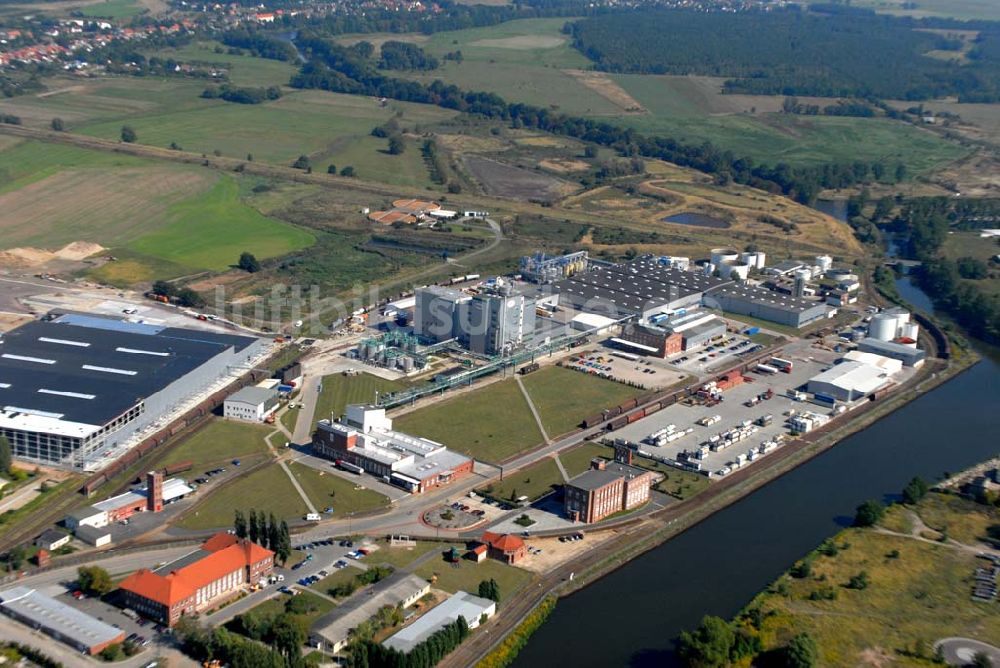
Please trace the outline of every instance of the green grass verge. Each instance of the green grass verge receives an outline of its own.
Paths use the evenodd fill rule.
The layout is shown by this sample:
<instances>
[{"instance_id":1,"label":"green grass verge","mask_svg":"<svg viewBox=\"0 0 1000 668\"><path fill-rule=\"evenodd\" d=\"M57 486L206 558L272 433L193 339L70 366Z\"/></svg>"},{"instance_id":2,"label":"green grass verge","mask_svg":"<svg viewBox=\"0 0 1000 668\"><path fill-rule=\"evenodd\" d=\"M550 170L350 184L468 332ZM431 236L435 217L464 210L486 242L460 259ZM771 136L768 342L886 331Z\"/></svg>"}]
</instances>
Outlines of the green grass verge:
<instances>
[{"instance_id":1,"label":"green grass verge","mask_svg":"<svg viewBox=\"0 0 1000 668\"><path fill-rule=\"evenodd\" d=\"M103 2L84 6L77 9L82 16L89 18L122 19L131 18L147 11L144 7L137 3L136 0L104 0Z\"/></svg>"},{"instance_id":2,"label":"green grass verge","mask_svg":"<svg viewBox=\"0 0 1000 668\"><path fill-rule=\"evenodd\" d=\"M289 468L315 507L322 512L324 508L332 506L335 510L330 517L343 517L350 513L365 512L388 506L390 499L369 489L355 490L356 483L342 478L332 473L326 473L296 462L289 464Z\"/></svg>"},{"instance_id":3,"label":"green grass verge","mask_svg":"<svg viewBox=\"0 0 1000 668\"><path fill-rule=\"evenodd\" d=\"M166 465L189 460L193 462L193 471L190 475L201 474L201 469L214 465L221 465L235 458L245 458L258 455L266 455L268 451L264 437L273 430L263 425L226 420L221 418L211 418L207 425L199 429L173 448L170 452L158 465Z\"/></svg>"},{"instance_id":4,"label":"green grass verge","mask_svg":"<svg viewBox=\"0 0 1000 668\"><path fill-rule=\"evenodd\" d=\"M642 390L609 380L596 377L560 367L547 367L524 377L522 381L538 412L550 438L577 428L582 420L608 407L615 406L642 393Z\"/></svg>"},{"instance_id":5,"label":"green grass verge","mask_svg":"<svg viewBox=\"0 0 1000 668\"><path fill-rule=\"evenodd\" d=\"M379 565L386 564L398 569L405 568L429 552L446 550L442 543L431 541L415 541L416 545L412 548L404 547L390 547L387 540L379 540L379 549L366 558L367 563ZM461 544L456 547L462 548Z\"/></svg>"},{"instance_id":6,"label":"green grass verge","mask_svg":"<svg viewBox=\"0 0 1000 668\"><path fill-rule=\"evenodd\" d=\"M247 512L251 509L268 513L273 512L277 518L290 519L303 516L308 510L283 469L276 465L269 465L210 493L206 500L189 511L177 524L182 528L198 530L231 526L237 509Z\"/></svg>"},{"instance_id":7,"label":"green grass verge","mask_svg":"<svg viewBox=\"0 0 1000 668\"><path fill-rule=\"evenodd\" d=\"M498 462L536 446L542 442L542 437L518 385L511 379L493 383L479 390L466 393L401 416L393 424L401 431L441 442L449 448L487 462Z\"/></svg>"},{"instance_id":8,"label":"green grass verge","mask_svg":"<svg viewBox=\"0 0 1000 668\"><path fill-rule=\"evenodd\" d=\"M533 501L557 489L564 481L555 461L549 456L535 463L511 474L505 474L502 481L491 483L484 488L482 492L496 499L507 502L515 502L520 496L527 496L529 500Z\"/></svg>"},{"instance_id":9,"label":"green grass verge","mask_svg":"<svg viewBox=\"0 0 1000 668\"><path fill-rule=\"evenodd\" d=\"M383 393L397 391L405 388L408 384L404 381L390 381L371 374L364 373L354 376L345 376L339 373L324 376L321 383L322 389L315 408L315 416L316 420L330 418L332 414L338 417L343 415L348 404L365 403L374 402L376 392Z\"/></svg>"},{"instance_id":10,"label":"green grass verge","mask_svg":"<svg viewBox=\"0 0 1000 668\"><path fill-rule=\"evenodd\" d=\"M297 597L304 597L313 609L309 612L298 615L307 627L319 618L332 610L336 606L332 601L302 589ZM263 602L250 610L255 613L270 619L276 617L285 611L285 603L292 598L286 595L282 595Z\"/></svg>"},{"instance_id":11,"label":"green grass verge","mask_svg":"<svg viewBox=\"0 0 1000 668\"><path fill-rule=\"evenodd\" d=\"M612 459L614 455L613 449L608 446L593 442L588 442L565 452L559 454L561 462L571 477L581 474L590 468L590 462L597 457L602 457L608 459Z\"/></svg>"}]
</instances>

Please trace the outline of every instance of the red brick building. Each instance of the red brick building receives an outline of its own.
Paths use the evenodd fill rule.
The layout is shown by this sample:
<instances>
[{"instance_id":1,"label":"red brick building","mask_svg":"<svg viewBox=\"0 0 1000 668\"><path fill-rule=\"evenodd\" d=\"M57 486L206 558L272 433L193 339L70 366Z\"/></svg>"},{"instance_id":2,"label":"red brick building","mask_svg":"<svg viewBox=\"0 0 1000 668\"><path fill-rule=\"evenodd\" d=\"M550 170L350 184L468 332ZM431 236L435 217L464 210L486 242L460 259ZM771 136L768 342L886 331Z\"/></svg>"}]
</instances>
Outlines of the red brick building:
<instances>
[{"instance_id":1,"label":"red brick building","mask_svg":"<svg viewBox=\"0 0 1000 668\"><path fill-rule=\"evenodd\" d=\"M654 472L631 465L631 450L620 448L614 461L598 458L592 461L591 469L567 482L564 487L564 513L574 521L592 523L619 512L639 507L650 500L650 486L654 483Z\"/></svg>"},{"instance_id":2,"label":"red brick building","mask_svg":"<svg viewBox=\"0 0 1000 668\"><path fill-rule=\"evenodd\" d=\"M660 327L633 324L625 327L620 337L621 340L636 345L632 346L623 346L634 352L639 352L652 356L663 358L682 352L683 346L683 335Z\"/></svg>"},{"instance_id":3,"label":"red brick building","mask_svg":"<svg viewBox=\"0 0 1000 668\"><path fill-rule=\"evenodd\" d=\"M248 540L226 533L218 533L203 544L200 549L155 571L140 569L124 580L120 586L123 607L131 609L143 616L164 625L173 626L184 615L196 614L216 607L237 593L245 586L267 577L274 568L274 553Z\"/></svg>"},{"instance_id":4,"label":"red brick building","mask_svg":"<svg viewBox=\"0 0 1000 668\"><path fill-rule=\"evenodd\" d=\"M482 543L487 546L489 556L494 559L512 565L516 563L525 557L527 553L526 547L524 541L520 538L511 534L500 534L486 531L482 537Z\"/></svg>"}]
</instances>

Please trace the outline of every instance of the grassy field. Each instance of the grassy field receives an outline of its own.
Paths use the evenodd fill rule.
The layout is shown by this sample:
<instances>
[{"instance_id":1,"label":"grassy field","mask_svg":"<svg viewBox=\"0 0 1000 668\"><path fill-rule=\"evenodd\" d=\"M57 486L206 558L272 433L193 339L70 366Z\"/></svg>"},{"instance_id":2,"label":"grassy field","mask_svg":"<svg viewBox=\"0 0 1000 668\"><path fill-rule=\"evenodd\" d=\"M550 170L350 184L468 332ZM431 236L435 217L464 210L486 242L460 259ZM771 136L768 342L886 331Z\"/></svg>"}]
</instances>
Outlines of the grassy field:
<instances>
[{"instance_id":1,"label":"grassy field","mask_svg":"<svg viewBox=\"0 0 1000 668\"><path fill-rule=\"evenodd\" d=\"M416 545L412 548L402 547L390 547L387 540L379 540L379 549L366 558L367 563L379 565L386 564L398 569L406 567L429 552L435 551L442 552L450 546L446 546L441 543L432 541L415 541ZM460 550L463 546L455 544Z\"/></svg>"},{"instance_id":2,"label":"grassy field","mask_svg":"<svg viewBox=\"0 0 1000 668\"><path fill-rule=\"evenodd\" d=\"M205 501L188 512L176 525L182 528L197 530L231 526L237 509L247 512L252 508L260 512L274 513L277 518L288 519L303 516L308 510L282 468L273 464L260 469L216 491L212 491Z\"/></svg>"},{"instance_id":3,"label":"grassy field","mask_svg":"<svg viewBox=\"0 0 1000 668\"><path fill-rule=\"evenodd\" d=\"M235 458L245 458L266 454L268 450L264 437L272 430L266 426L226 420L219 418L212 418L207 425L198 430L174 448L170 452L159 464L165 465L188 460L193 462L193 474L200 474L202 469L214 465L221 465Z\"/></svg>"},{"instance_id":4,"label":"grassy field","mask_svg":"<svg viewBox=\"0 0 1000 668\"><path fill-rule=\"evenodd\" d=\"M531 502L557 489L564 481L556 463L551 457L547 457L527 467L510 474L505 474L503 480L488 485L482 492L496 499L509 502L513 502L522 496L526 496Z\"/></svg>"},{"instance_id":5,"label":"grassy field","mask_svg":"<svg viewBox=\"0 0 1000 668\"><path fill-rule=\"evenodd\" d=\"M1000 618L993 604L974 603L970 599L973 570L985 563L975 557L975 552L940 544L878 533L870 529L848 529L832 539L842 549L834 556L811 554L811 575L801 579L785 574L766 592L757 596L747 608L758 608L765 613L760 634L766 649L780 645L797 633L808 632L817 642L820 652L820 665L875 665L874 659L893 657L893 664L930 665L926 662L904 655L921 642L926 648L939 638L957 636L996 640L1000 635ZM915 509L922 515L942 514L948 524L957 527L975 519L971 516L982 512L962 503L952 504L932 494ZM861 590L844 587L848 580L863 571L868 574L870 585ZM812 600L814 591L832 592L833 600ZM902 510L894 508L890 516Z\"/></svg>"},{"instance_id":6,"label":"grassy field","mask_svg":"<svg viewBox=\"0 0 1000 668\"><path fill-rule=\"evenodd\" d=\"M127 19L142 13L147 10L136 2L136 0L105 0L97 4L86 5L78 10L84 17L92 18L119 19Z\"/></svg>"},{"instance_id":7,"label":"grassy field","mask_svg":"<svg viewBox=\"0 0 1000 668\"><path fill-rule=\"evenodd\" d=\"M994 266L991 261L994 256L1000 253L1000 244L993 238L980 238L978 231L973 230L969 231L954 231L949 233L941 250L941 255L953 260L965 257L972 257L984 261L991 270ZM995 270L990 278L964 281L979 290L989 294L1000 294L1000 281L996 277Z\"/></svg>"},{"instance_id":8,"label":"grassy field","mask_svg":"<svg viewBox=\"0 0 1000 668\"><path fill-rule=\"evenodd\" d=\"M268 218L239 201L237 184L231 177L224 177L203 195L188 198L169 207L167 213L167 224L158 231L146 234L129 245L130 250L196 268L221 270L235 265L242 251L249 251L260 259L278 256L310 246L315 239L308 231Z\"/></svg>"},{"instance_id":9,"label":"grassy field","mask_svg":"<svg viewBox=\"0 0 1000 668\"><path fill-rule=\"evenodd\" d=\"M853 5L860 7L870 8L880 13L918 17L951 17L964 20L980 20L995 21L997 17L997 5L991 0L924 0L918 3L908 3L903 0L860 0Z\"/></svg>"},{"instance_id":10,"label":"grassy field","mask_svg":"<svg viewBox=\"0 0 1000 668\"><path fill-rule=\"evenodd\" d=\"M572 477L580 474L589 469L591 460L597 457L602 457L608 459L612 459L614 455L613 449L609 446L593 442L587 442L570 450L560 453L559 457L568 474Z\"/></svg>"},{"instance_id":11,"label":"grassy field","mask_svg":"<svg viewBox=\"0 0 1000 668\"><path fill-rule=\"evenodd\" d=\"M453 593L460 590L475 594L481 581L495 578L500 587L501 605L512 597L533 578L530 572L503 564L493 559L488 559L478 564L463 559L456 565L446 562L443 557L434 559L416 569L416 574L431 581L436 576L433 587Z\"/></svg>"},{"instance_id":12,"label":"grassy field","mask_svg":"<svg viewBox=\"0 0 1000 668\"><path fill-rule=\"evenodd\" d=\"M191 42L180 48L166 48L148 54L164 58L169 58L188 63L205 63L227 68L230 82L236 86L261 87L277 85L282 86L287 85L290 79L297 71L295 63L255 57L248 55L237 55L227 53L228 48L215 41ZM222 49L222 53L215 52L217 47Z\"/></svg>"},{"instance_id":13,"label":"grassy field","mask_svg":"<svg viewBox=\"0 0 1000 668\"><path fill-rule=\"evenodd\" d=\"M612 381L558 367L548 367L523 378L523 382L548 434L552 438L577 428L582 420L598 412L603 408L619 405L626 400L641 394L641 390ZM567 392L568 387L572 387L572 392Z\"/></svg>"},{"instance_id":14,"label":"grassy field","mask_svg":"<svg viewBox=\"0 0 1000 668\"><path fill-rule=\"evenodd\" d=\"M389 502L388 498L369 489L358 490L355 483L331 473L326 473L293 461L288 467L314 505L319 511L332 506L334 510L330 517L343 517L349 514L373 510L387 506Z\"/></svg>"},{"instance_id":15,"label":"grassy field","mask_svg":"<svg viewBox=\"0 0 1000 668\"><path fill-rule=\"evenodd\" d=\"M805 117L763 111L781 103L781 97L731 96L711 92L691 78L636 75L623 75L614 77L625 90L649 110L649 114L623 117L622 122L646 133L678 136L690 143L710 141L722 148L765 162L804 165L856 160L882 160L892 164L903 160L913 174L925 172L964 155L965 149L930 132L904 123L879 118ZM741 108L758 110L755 114L736 112Z\"/></svg>"},{"instance_id":16,"label":"grassy field","mask_svg":"<svg viewBox=\"0 0 1000 668\"><path fill-rule=\"evenodd\" d=\"M309 603L312 611L299 615L304 621L306 626L310 625L317 619L333 609L336 605L327 599L309 592L308 590L299 589L299 596ZM275 598L269 599L250 609L255 613L267 618L273 618L284 612L286 601L291 600L289 596L281 595Z\"/></svg>"},{"instance_id":17,"label":"grassy field","mask_svg":"<svg viewBox=\"0 0 1000 668\"><path fill-rule=\"evenodd\" d=\"M346 405L350 404L374 402L376 392L383 393L400 390L407 386L405 382L387 380L371 374L363 373L356 376L348 376L339 373L328 375L323 377L321 385L322 389L315 408L315 419L321 419L328 418L332 415L340 416L344 414Z\"/></svg>"},{"instance_id":18,"label":"grassy field","mask_svg":"<svg viewBox=\"0 0 1000 668\"><path fill-rule=\"evenodd\" d=\"M401 416L395 420L395 426L402 431L441 442L451 449L487 462L498 462L542 443L542 437L534 421L529 408L516 383L512 379L493 383L482 389L457 396Z\"/></svg>"},{"instance_id":19,"label":"grassy field","mask_svg":"<svg viewBox=\"0 0 1000 668\"><path fill-rule=\"evenodd\" d=\"M289 93L279 100L257 105L246 105L204 100L196 106L180 110L168 108L153 114L133 114L127 121L137 131L139 143L165 147L175 143L187 150L242 158L250 153L257 160L289 165L300 155L310 156L315 169L324 171L331 161L339 167L353 165L359 177L412 186L431 185L418 146L410 146L401 156L388 155L386 141L369 135L373 128L399 113L404 128L451 118L455 113L432 106L395 102L382 106L370 98L313 91ZM121 119L84 126L81 131L95 136L112 139L120 135Z\"/></svg>"}]
</instances>

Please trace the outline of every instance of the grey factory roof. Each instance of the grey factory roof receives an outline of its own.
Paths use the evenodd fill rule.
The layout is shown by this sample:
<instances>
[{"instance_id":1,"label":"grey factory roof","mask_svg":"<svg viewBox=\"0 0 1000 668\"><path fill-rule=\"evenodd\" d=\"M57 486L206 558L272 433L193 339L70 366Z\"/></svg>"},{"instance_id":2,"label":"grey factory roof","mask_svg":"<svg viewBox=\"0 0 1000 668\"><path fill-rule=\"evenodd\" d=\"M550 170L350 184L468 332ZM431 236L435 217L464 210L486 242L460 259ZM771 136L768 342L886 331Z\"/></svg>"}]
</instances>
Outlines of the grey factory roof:
<instances>
[{"instance_id":1,"label":"grey factory roof","mask_svg":"<svg viewBox=\"0 0 1000 668\"><path fill-rule=\"evenodd\" d=\"M49 321L30 322L0 337L0 408L9 418L18 413L42 416L55 420L86 425L103 425L227 349L243 350L256 340L250 337L125 322L108 318L68 314Z\"/></svg>"},{"instance_id":2,"label":"grey factory roof","mask_svg":"<svg viewBox=\"0 0 1000 668\"><path fill-rule=\"evenodd\" d=\"M247 386L239 390L226 398L225 402L231 402L244 403L255 406L264 403L277 396L277 391L274 389L252 386Z\"/></svg>"},{"instance_id":3,"label":"grey factory roof","mask_svg":"<svg viewBox=\"0 0 1000 668\"><path fill-rule=\"evenodd\" d=\"M37 540L49 544L56 542L65 538L68 534L49 528L41 533Z\"/></svg>"},{"instance_id":4,"label":"grey factory roof","mask_svg":"<svg viewBox=\"0 0 1000 668\"><path fill-rule=\"evenodd\" d=\"M82 521L101 514L106 511L97 508L93 505L87 505L68 512L67 517L78 521Z\"/></svg>"},{"instance_id":5,"label":"grey factory roof","mask_svg":"<svg viewBox=\"0 0 1000 668\"><path fill-rule=\"evenodd\" d=\"M863 339L859 343L859 350L866 352L871 352L897 358L898 359L904 358L911 362L918 362L924 359L926 355L925 350L910 347L905 345L889 341L883 341L868 337Z\"/></svg>"},{"instance_id":6,"label":"grey factory roof","mask_svg":"<svg viewBox=\"0 0 1000 668\"><path fill-rule=\"evenodd\" d=\"M576 488L591 491L601 488L618 479L635 477L647 473L647 470L613 461L606 461L604 470L590 469L570 479L567 483Z\"/></svg>"},{"instance_id":7,"label":"grey factory roof","mask_svg":"<svg viewBox=\"0 0 1000 668\"><path fill-rule=\"evenodd\" d=\"M99 528L88 525L83 525L76 528L74 531L75 536L81 540L88 543L93 544L99 539L110 535L110 530L106 528Z\"/></svg>"},{"instance_id":8,"label":"grey factory roof","mask_svg":"<svg viewBox=\"0 0 1000 668\"><path fill-rule=\"evenodd\" d=\"M471 625L477 624L480 616L496 606L493 601L473 595L463 591L458 591L442 603L431 609L411 624L405 627L384 641L384 645L405 653L409 652L416 646L446 625L456 621L460 615Z\"/></svg>"},{"instance_id":9,"label":"grey factory roof","mask_svg":"<svg viewBox=\"0 0 1000 668\"><path fill-rule=\"evenodd\" d=\"M385 605L396 606L429 589L429 582L413 574L396 573L366 589L360 590L314 623L314 634L333 644L342 642L348 638L350 631L369 618Z\"/></svg>"},{"instance_id":10,"label":"grey factory roof","mask_svg":"<svg viewBox=\"0 0 1000 668\"><path fill-rule=\"evenodd\" d=\"M415 294L420 295L421 293L433 295L436 298L454 302L471 300L471 295L457 289L451 287L431 285L417 290Z\"/></svg>"},{"instance_id":11,"label":"grey factory roof","mask_svg":"<svg viewBox=\"0 0 1000 668\"><path fill-rule=\"evenodd\" d=\"M610 266L601 266L556 283L553 288L578 306L587 302L599 302L618 313L639 312L700 294L708 290L729 284L730 281L698 273L662 266L654 257L642 257L627 263Z\"/></svg>"},{"instance_id":12,"label":"grey factory roof","mask_svg":"<svg viewBox=\"0 0 1000 668\"><path fill-rule=\"evenodd\" d=\"M759 287L744 285L722 286L713 290L706 295L706 303L713 298L727 297L742 300L749 303L796 312L805 311L819 306L823 306L822 302L808 300L775 292Z\"/></svg>"},{"instance_id":13,"label":"grey factory roof","mask_svg":"<svg viewBox=\"0 0 1000 668\"><path fill-rule=\"evenodd\" d=\"M0 592L0 605L10 613L36 626L58 634L68 639L77 646L92 647L120 638L124 634L121 630L103 622L79 610L30 588L17 586Z\"/></svg>"}]
</instances>

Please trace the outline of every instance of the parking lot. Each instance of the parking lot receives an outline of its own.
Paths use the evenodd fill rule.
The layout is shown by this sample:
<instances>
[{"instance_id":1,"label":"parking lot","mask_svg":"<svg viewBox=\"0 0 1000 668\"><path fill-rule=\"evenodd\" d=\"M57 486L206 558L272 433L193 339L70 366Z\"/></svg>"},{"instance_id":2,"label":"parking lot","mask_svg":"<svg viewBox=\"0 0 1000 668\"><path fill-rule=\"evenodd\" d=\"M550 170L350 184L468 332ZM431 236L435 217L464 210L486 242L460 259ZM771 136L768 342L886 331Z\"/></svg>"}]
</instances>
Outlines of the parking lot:
<instances>
[{"instance_id":1,"label":"parking lot","mask_svg":"<svg viewBox=\"0 0 1000 668\"><path fill-rule=\"evenodd\" d=\"M563 365L571 369L645 387L668 387L682 380L686 375L670 367L664 360L652 358L642 358L634 360L622 356L622 352L609 348L603 349L591 349L575 354L563 361Z\"/></svg>"},{"instance_id":2,"label":"parking lot","mask_svg":"<svg viewBox=\"0 0 1000 668\"><path fill-rule=\"evenodd\" d=\"M739 364L744 360L760 352L765 346L753 342L744 336L735 334L728 334L725 338L714 344L683 352L681 355L668 360L668 364L677 369L697 375L702 375L717 369L723 369Z\"/></svg>"},{"instance_id":3,"label":"parking lot","mask_svg":"<svg viewBox=\"0 0 1000 668\"><path fill-rule=\"evenodd\" d=\"M831 365L839 354L811 348L805 342L786 347L782 355L793 362L792 372L767 375L750 372L747 377L753 379L723 393L723 401L713 406L676 404L609 434L611 438L619 438L638 443L640 449L658 458L676 460L682 451L692 451L715 435L746 423L756 430L750 437L723 450L708 453L702 461L703 471L716 472L749 450L788 431L784 423L790 411L811 411L825 415L829 409L787 397L787 391L805 384L810 378ZM650 435L661 430L669 429L672 424L674 431L692 431L664 445L653 445L647 440ZM747 405L770 389L774 397L751 406ZM719 421L707 426L696 424L699 419L720 415ZM767 426L754 424L759 418L772 415L772 421Z\"/></svg>"}]
</instances>

